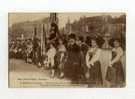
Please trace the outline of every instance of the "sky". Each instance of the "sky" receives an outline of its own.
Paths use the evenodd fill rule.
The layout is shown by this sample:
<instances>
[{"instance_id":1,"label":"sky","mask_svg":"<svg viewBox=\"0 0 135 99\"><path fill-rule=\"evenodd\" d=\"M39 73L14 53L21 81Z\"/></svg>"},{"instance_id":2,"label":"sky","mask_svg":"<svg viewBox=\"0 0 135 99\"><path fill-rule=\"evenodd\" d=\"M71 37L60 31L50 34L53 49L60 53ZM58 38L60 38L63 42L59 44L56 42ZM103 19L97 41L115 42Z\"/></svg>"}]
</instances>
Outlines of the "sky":
<instances>
[{"instance_id":1,"label":"sky","mask_svg":"<svg viewBox=\"0 0 135 99\"><path fill-rule=\"evenodd\" d=\"M67 22L69 18L71 23L72 22L75 20L78 20L79 18L84 16L89 17L103 15L111 15L113 17L117 17L123 14L124 13L58 13L59 22L59 26L61 27L65 26L65 25ZM17 12L19 13L9 13L9 26L13 25L15 23L27 21L32 21L42 19L42 18L49 17L49 13L21 13Z\"/></svg>"}]
</instances>

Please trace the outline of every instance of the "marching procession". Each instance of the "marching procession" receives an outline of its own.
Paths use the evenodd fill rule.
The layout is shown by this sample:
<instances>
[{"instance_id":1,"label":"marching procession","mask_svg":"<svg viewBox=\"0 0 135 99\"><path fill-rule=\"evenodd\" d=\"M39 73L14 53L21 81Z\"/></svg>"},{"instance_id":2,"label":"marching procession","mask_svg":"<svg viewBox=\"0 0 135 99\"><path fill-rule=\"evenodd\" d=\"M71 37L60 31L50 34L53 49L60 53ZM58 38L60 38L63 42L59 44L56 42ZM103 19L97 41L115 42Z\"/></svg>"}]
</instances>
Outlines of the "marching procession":
<instances>
[{"instance_id":1,"label":"marching procession","mask_svg":"<svg viewBox=\"0 0 135 99\"><path fill-rule=\"evenodd\" d=\"M108 82L109 83L109 87L124 87L125 85L125 69L121 60L125 53L122 43L123 43L120 38L113 38L109 37L106 33L103 37L99 35L97 35L94 37L89 36L85 37L83 36L79 36L74 33L69 34L65 35L60 35L57 24L53 23L51 25L50 34L48 38L46 36L45 41L46 42L41 43L42 41L43 40L37 37L37 32L35 32L33 39L24 39L22 40L18 39L12 40L9 44L9 59L13 59L12 58L24 60L28 64L33 64L39 68L49 71L50 71L50 75L52 78L56 77L60 79L62 79L66 78L70 80L71 80L72 84L86 84L90 87L102 87L104 86L104 82ZM104 51L108 51L110 52L106 55L103 54ZM107 63L106 65L103 61L104 57L106 59ZM103 70L103 67L107 67L105 68Z\"/></svg>"}]
</instances>

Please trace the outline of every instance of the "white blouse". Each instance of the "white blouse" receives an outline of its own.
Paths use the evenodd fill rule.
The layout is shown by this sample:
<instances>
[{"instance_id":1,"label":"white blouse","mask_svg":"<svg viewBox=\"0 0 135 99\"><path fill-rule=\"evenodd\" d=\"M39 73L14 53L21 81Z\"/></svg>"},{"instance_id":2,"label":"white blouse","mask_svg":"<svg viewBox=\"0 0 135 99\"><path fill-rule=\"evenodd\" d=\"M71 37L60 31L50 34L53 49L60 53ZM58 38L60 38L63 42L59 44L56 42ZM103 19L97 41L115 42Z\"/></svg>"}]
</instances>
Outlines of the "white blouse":
<instances>
[{"instance_id":1,"label":"white blouse","mask_svg":"<svg viewBox=\"0 0 135 99\"><path fill-rule=\"evenodd\" d=\"M94 65L94 64L97 60L98 62L101 54L101 49L97 48L91 48L87 51L86 58L86 64L89 68L90 65ZM92 57L91 60L89 60L90 56L89 57L89 53L92 53Z\"/></svg>"},{"instance_id":2,"label":"white blouse","mask_svg":"<svg viewBox=\"0 0 135 99\"><path fill-rule=\"evenodd\" d=\"M115 58L111 61L111 64L113 64L121 60L122 57L124 53L122 48L120 47L116 48L113 48L112 51L116 53L116 54Z\"/></svg>"}]
</instances>

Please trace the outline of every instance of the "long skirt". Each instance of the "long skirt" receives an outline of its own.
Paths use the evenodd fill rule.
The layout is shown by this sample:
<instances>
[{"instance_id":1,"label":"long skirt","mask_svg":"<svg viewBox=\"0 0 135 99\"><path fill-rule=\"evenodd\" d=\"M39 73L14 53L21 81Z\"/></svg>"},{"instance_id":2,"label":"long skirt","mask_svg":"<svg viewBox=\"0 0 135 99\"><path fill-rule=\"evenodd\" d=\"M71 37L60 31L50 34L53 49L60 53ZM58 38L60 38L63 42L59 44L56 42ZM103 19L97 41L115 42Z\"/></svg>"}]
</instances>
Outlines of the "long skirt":
<instances>
[{"instance_id":1,"label":"long skirt","mask_svg":"<svg viewBox=\"0 0 135 99\"><path fill-rule=\"evenodd\" d=\"M113 64L112 68L114 68L115 72L114 76L113 74L114 77L110 77L108 72L107 70L106 79L107 80L111 83L115 85L113 86L116 86L123 85L123 84L125 80L123 67L121 61L117 61L119 62Z\"/></svg>"},{"instance_id":2,"label":"long skirt","mask_svg":"<svg viewBox=\"0 0 135 99\"><path fill-rule=\"evenodd\" d=\"M99 61L95 62L93 66L92 65L89 71L90 76L88 82L89 87L97 87L102 85L103 84L102 77L101 69L101 65Z\"/></svg>"},{"instance_id":3,"label":"long skirt","mask_svg":"<svg viewBox=\"0 0 135 99\"><path fill-rule=\"evenodd\" d=\"M72 82L73 83L78 83L79 78L81 74L80 69L80 64L78 63L69 63L71 62L67 63L66 62L64 70L65 76L65 77L69 78Z\"/></svg>"}]
</instances>

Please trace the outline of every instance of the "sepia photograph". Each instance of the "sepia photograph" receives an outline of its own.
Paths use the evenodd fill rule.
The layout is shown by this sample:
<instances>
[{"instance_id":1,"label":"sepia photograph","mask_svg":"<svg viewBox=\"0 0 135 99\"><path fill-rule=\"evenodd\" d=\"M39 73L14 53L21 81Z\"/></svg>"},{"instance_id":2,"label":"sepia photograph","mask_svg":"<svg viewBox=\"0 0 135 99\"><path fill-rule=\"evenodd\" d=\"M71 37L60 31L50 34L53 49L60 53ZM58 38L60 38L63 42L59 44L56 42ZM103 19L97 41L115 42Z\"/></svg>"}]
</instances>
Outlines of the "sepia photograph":
<instances>
[{"instance_id":1,"label":"sepia photograph","mask_svg":"<svg viewBox=\"0 0 135 99\"><path fill-rule=\"evenodd\" d=\"M124 88L126 85L126 13L120 12L94 12L96 13L90 12L44 12L40 13L36 12L26 12L9 12L8 15L8 87L11 88Z\"/></svg>"}]
</instances>

